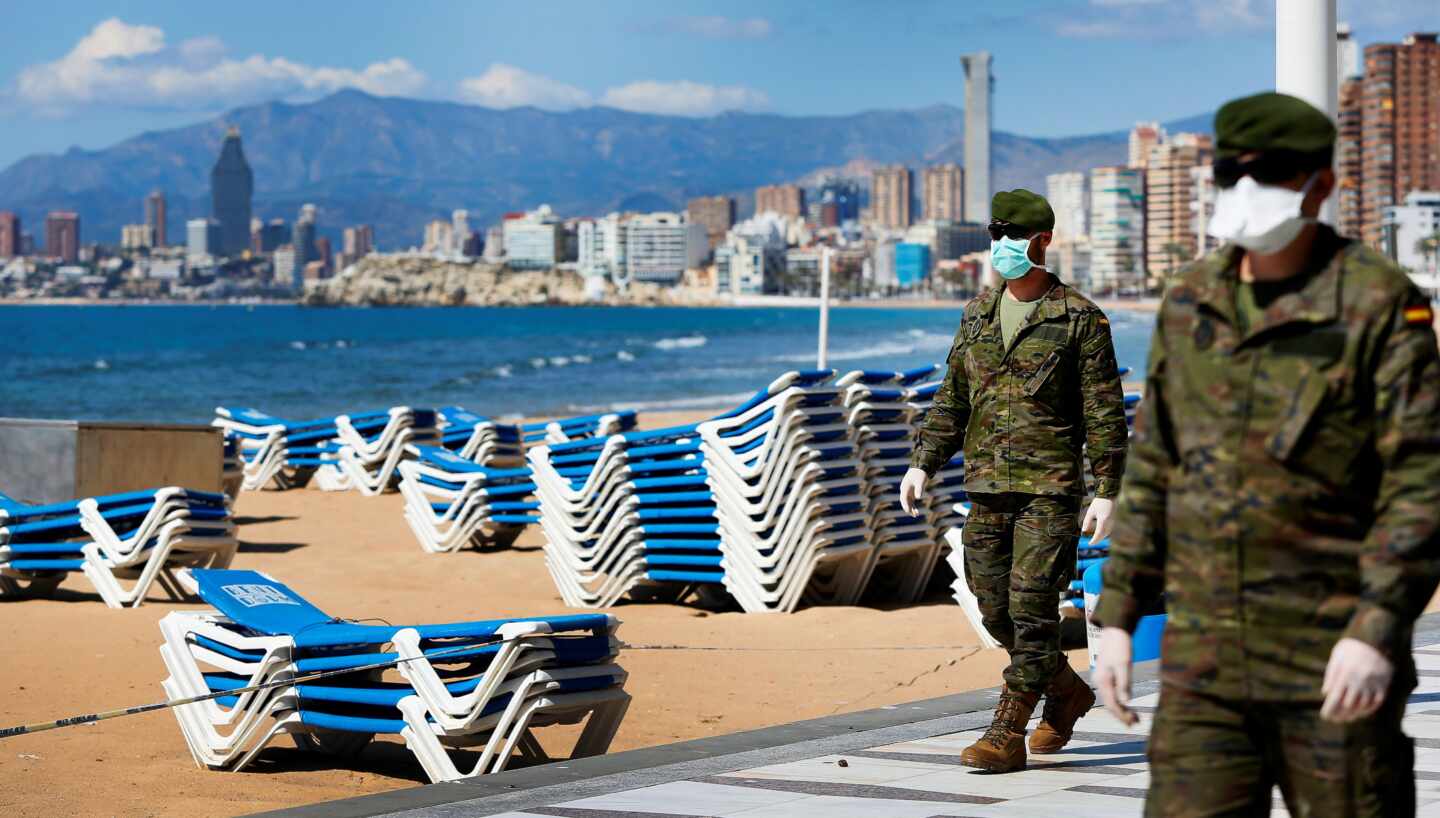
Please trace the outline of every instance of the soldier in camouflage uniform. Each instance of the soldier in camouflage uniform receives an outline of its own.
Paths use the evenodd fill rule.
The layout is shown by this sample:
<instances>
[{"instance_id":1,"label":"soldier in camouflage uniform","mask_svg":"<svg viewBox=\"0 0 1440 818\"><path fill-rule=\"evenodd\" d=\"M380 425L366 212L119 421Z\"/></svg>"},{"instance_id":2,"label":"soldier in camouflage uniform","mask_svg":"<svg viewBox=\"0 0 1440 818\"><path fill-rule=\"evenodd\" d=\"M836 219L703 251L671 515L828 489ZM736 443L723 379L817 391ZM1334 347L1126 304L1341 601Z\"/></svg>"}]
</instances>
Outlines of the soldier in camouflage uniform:
<instances>
[{"instance_id":1,"label":"soldier in camouflage uniform","mask_svg":"<svg viewBox=\"0 0 1440 818\"><path fill-rule=\"evenodd\" d=\"M948 371L918 438L907 480L922 484L964 447L965 487L973 506L963 531L967 581L978 602L985 627L1010 653L1003 692L991 729L960 757L963 764L1000 772L1024 768L1026 724L1041 694L1046 698L1045 716L1029 743L1032 753L1056 752L1069 740L1075 721L1095 703L1094 694L1069 665L1060 649L1058 594L1069 585L1075 570L1079 509L1085 490L1081 450L1087 451L1095 480L1097 536L1103 536L1123 471L1127 441L1123 396L1108 321L1101 309L1041 267L1055 218L1047 201L1032 192L1019 190L997 193L992 204L992 261L1007 283L975 298L967 307L948 360ZM907 506L913 493L901 490Z\"/></svg>"},{"instance_id":2,"label":"soldier in camouflage uniform","mask_svg":"<svg viewBox=\"0 0 1440 818\"><path fill-rule=\"evenodd\" d=\"M1112 713L1134 723L1128 708L1129 634L1163 594L1169 617L1162 647L1160 700L1150 739L1149 816L1268 816L1276 784L1294 816L1407 816L1416 811L1412 745L1400 724L1415 672L1410 650L1413 622L1435 592L1440 574L1440 361L1429 304L1396 264L1313 219L1335 183L1330 160L1336 130L1324 114L1297 98L1268 93L1229 102L1217 113L1216 212L1210 231L1232 242L1177 275L1160 307L1132 450L1095 621L1104 627L1094 680Z\"/></svg>"}]
</instances>

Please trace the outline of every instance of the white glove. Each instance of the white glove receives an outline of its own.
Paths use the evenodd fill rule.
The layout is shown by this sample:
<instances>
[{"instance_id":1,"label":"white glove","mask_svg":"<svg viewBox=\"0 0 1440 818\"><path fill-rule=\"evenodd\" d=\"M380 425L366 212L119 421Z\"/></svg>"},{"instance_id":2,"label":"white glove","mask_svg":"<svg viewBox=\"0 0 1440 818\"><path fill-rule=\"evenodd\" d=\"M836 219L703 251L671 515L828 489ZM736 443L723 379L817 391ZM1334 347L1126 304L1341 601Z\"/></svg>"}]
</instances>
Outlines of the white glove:
<instances>
[{"instance_id":1,"label":"white glove","mask_svg":"<svg viewBox=\"0 0 1440 818\"><path fill-rule=\"evenodd\" d=\"M1111 532L1114 507L1114 500L1098 498L1091 502L1084 516L1081 532L1090 535L1092 543L1100 541L1109 537Z\"/></svg>"},{"instance_id":2,"label":"white glove","mask_svg":"<svg viewBox=\"0 0 1440 818\"><path fill-rule=\"evenodd\" d=\"M1339 640L1333 649L1327 664L1322 689L1325 698L1321 708L1321 717L1334 723L1344 723L1367 717L1376 712L1385 699L1394 671L1393 664L1379 651L1364 641L1347 637Z\"/></svg>"},{"instance_id":3,"label":"white glove","mask_svg":"<svg viewBox=\"0 0 1440 818\"><path fill-rule=\"evenodd\" d=\"M905 473L900 486L900 500L902 509L913 517L918 515L919 501L923 499L925 485L929 477L923 469L912 467Z\"/></svg>"},{"instance_id":4,"label":"white glove","mask_svg":"<svg viewBox=\"0 0 1440 818\"><path fill-rule=\"evenodd\" d=\"M1130 634L1118 627L1104 627L1101 631L1095 669L1093 674L1102 703L1108 711L1125 725L1132 726L1138 722L1138 716L1128 706L1131 693L1131 679L1132 647Z\"/></svg>"}]
</instances>

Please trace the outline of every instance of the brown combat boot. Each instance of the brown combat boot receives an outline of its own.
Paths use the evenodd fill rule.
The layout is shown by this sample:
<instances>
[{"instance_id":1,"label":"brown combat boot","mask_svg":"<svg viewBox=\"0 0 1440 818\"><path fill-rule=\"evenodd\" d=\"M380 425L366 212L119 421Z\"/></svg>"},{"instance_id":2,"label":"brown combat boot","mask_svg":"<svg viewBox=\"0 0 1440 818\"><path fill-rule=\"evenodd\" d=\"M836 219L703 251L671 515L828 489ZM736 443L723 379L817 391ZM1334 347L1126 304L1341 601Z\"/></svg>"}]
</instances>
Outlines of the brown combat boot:
<instances>
[{"instance_id":1,"label":"brown combat boot","mask_svg":"<svg viewBox=\"0 0 1440 818\"><path fill-rule=\"evenodd\" d=\"M976 743L962 751L960 761L962 765L1000 773L1022 770L1026 765L1025 737L1027 724L1041 694L1011 691L1007 688L1002 692L991 726Z\"/></svg>"},{"instance_id":2,"label":"brown combat boot","mask_svg":"<svg viewBox=\"0 0 1440 818\"><path fill-rule=\"evenodd\" d=\"M1062 657L1061 667L1045 692L1045 702L1040 723L1029 739L1029 748L1032 753L1046 754L1059 752L1072 737L1076 721L1093 707L1096 701L1095 694Z\"/></svg>"}]
</instances>

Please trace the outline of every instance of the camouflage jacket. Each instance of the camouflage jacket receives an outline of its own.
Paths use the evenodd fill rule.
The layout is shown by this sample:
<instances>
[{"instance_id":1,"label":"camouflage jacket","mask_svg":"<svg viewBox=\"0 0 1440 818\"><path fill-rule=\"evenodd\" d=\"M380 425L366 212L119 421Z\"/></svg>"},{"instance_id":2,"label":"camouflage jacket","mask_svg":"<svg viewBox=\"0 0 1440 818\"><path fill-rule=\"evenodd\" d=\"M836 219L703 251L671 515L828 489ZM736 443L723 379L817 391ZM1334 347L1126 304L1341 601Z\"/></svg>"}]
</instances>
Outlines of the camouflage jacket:
<instances>
[{"instance_id":1,"label":"camouflage jacket","mask_svg":"<svg viewBox=\"0 0 1440 818\"><path fill-rule=\"evenodd\" d=\"M1015 336L1010 349L1004 347L998 306L1004 288L991 289L968 304L948 360L948 370L918 437L911 464L932 475L964 446L965 488L969 492L1083 495L1082 449L1088 451L1097 497L1110 498L1117 495L1126 455L1127 434L1122 391L1107 317L1095 304L1056 280Z\"/></svg>"},{"instance_id":2,"label":"camouflage jacket","mask_svg":"<svg viewBox=\"0 0 1440 818\"><path fill-rule=\"evenodd\" d=\"M1227 698L1316 703L1333 643L1343 636L1358 638L1386 652L1397 665L1396 685L1414 684L1409 640L1414 620L1424 609L1440 579L1440 359L1429 306L1404 273L1384 257L1321 226L1303 286L1275 299L1243 336L1235 321L1238 250L1226 247L1182 272L1167 294L1158 316L1128 470L1123 483L1096 622L1130 630L1164 590L1169 618L1163 646L1162 681Z\"/></svg>"}]
</instances>

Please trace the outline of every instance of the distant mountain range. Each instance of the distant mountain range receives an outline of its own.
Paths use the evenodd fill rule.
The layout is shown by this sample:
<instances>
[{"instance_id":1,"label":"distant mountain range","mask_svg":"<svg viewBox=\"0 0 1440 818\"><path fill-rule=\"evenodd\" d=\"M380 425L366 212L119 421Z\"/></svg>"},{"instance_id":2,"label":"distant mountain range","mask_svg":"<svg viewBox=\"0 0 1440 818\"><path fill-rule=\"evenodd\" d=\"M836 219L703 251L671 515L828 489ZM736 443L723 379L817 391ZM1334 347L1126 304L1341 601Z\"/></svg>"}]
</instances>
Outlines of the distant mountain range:
<instances>
[{"instance_id":1,"label":"distant mountain range","mask_svg":"<svg viewBox=\"0 0 1440 818\"><path fill-rule=\"evenodd\" d=\"M377 97L348 89L308 104L270 103L236 109L208 122L170 130L144 133L105 149L29 156L0 171L0 208L18 211L27 230L43 243L43 215L52 209L73 209L82 216L82 240L118 243L121 225L143 221L143 196L157 188L168 196L170 242L183 242L184 220L209 214L209 175L228 125L238 125L255 180L255 215L293 221L302 203L318 205L321 233L336 237L347 224L372 223L380 248L418 244L425 223L463 207L471 211L471 225L490 225L504 213L547 203L564 215L597 215L624 209L682 209L690 196L724 193L738 195L742 214L752 208L750 191L758 185L799 180L825 169L900 162L916 167L942 161L962 162L963 111L947 104L906 111L870 111L844 116L791 116L737 113L701 118L641 114L600 107L561 112L524 108L500 110L454 103ZM996 131L993 142L996 189L1024 186L1043 190L1045 174L1126 161L1127 131L1045 140ZM1166 124L1171 131L1211 129L1208 114Z\"/></svg>"}]
</instances>

